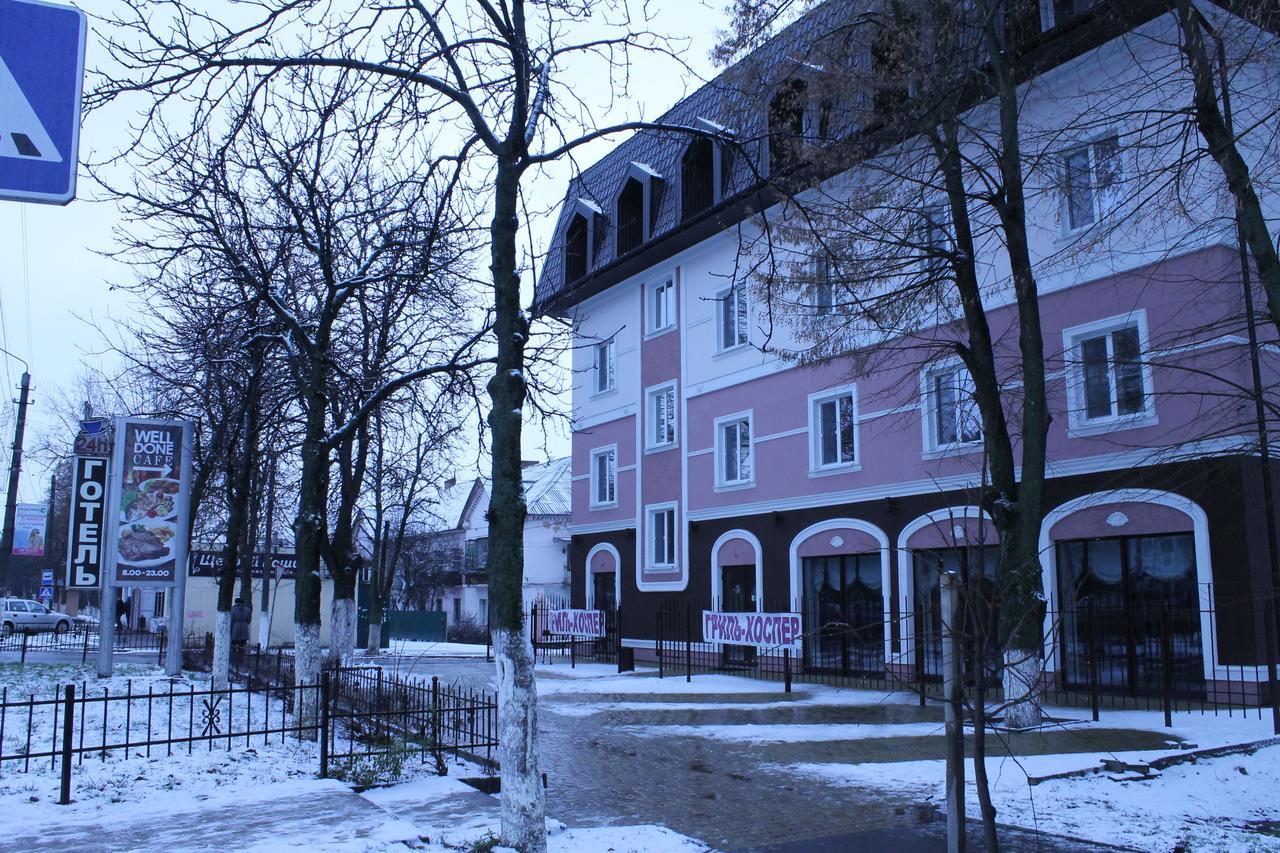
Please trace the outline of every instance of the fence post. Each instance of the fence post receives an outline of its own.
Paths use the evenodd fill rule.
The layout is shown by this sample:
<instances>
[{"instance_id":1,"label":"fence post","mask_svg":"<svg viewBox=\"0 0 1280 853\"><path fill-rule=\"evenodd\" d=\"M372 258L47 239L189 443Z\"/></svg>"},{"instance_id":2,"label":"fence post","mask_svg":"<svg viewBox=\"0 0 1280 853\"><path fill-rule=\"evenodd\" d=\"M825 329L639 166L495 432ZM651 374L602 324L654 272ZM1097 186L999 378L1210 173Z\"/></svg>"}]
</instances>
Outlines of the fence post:
<instances>
[{"instance_id":1,"label":"fence post","mask_svg":"<svg viewBox=\"0 0 1280 853\"><path fill-rule=\"evenodd\" d=\"M964 744L960 648L954 628L957 605L959 578L956 572L945 571L940 574L942 621L942 646L944 681L944 706L947 743L946 770L946 810L948 853L961 853L965 850L964 783Z\"/></svg>"},{"instance_id":2,"label":"fence post","mask_svg":"<svg viewBox=\"0 0 1280 853\"><path fill-rule=\"evenodd\" d=\"M432 682L431 692L432 700L431 720L432 738L432 749L438 751L441 749L440 740L440 705L439 700L440 692L438 675L432 675Z\"/></svg>"},{"instance_id":3,"label":"fence post","mask_svg":"<svg viewBox=\"0 0 1280 853\"><path fill-rule=\"evenodd\" d=\"M692 670L691 643L691 610L690 605L686 604L685 611L685 657L686 679L687 683L691 682Z\"/></svg>"},{"instance_id":4,"label":"fence post","mask_svg":"<svg viewBox=\"0 0 1280 853\"><path fill-rule=\"evenodd\" d=\"M619 605L614 608L614 616L615 646L614 651L619 673L623 672L622 649L623 649L622 636L621 607Z\"/></svg>"},{"instance_id":5,"label":"fence post","mask_svg":"<svg viewBox=\"0 0 1280 853\"><path fill-rule=\"evenodd\" d=\"M26 659L30 634L27 630L23 630L22 635L21 653L20 664L24 665Z\"/></svg>"},{"instance_id":6,"label":"fence post","mask_svg":"<svg viewBox=\"0 0 1280 853\"><path fill-rule=\"evenodd\" d=\"M329 727L330 719L329 708L330 686L330 672L326 670L322 672L320 690L320 778L327 778L329 757Z\"/></svg>"},{"instance_id":7,"label":"fence post","mask_svg":"<svg viewBox=\"0 0 1280 853\"><path fill-rule=\"evenodd\" d=\"M163 627L159 633L159 647L157 651L157 665L163 665L165 656L167 629Z\"/></svg>"},{"instance_id":8,"label":"fence post","mask_svg":"<svg viewBox=\"0 0 1280 853\"><path fill-rule=\"evenodd\" d=\"M82 665L87 663L87 656L89 648L89 631L86 625L84 632L84 639L82 657Z\"/></svg>"},{"instance_id":9,"label":"fence post","mask_svg":"<svg viewBox=\"0 0 1280 853\"><path fill-rule=\"evenodd\" d=\"M1162 608L1161 613L1161 647L1162 669L1162 701L1164 716L1164 725L1168 728L1172 728L1172 650L1167 611Z\"/></svg>"},{"instance_id":10,"label":"fence post","mask_svg":"<svg viewBox=\"0 0 1280 853\"><path fill-rule=\"evenodd\" d=\"M1099 663L1096 652L1094 613L1093 597L1089 596L1086 600L1086 611L1087 627L1086 632L1088 652L1088 661L1090 685L1090 700L1092 721L1097 722L1100 716L1099 685Z\"/></svg>"},{"instance_id":11,"label":"fence post","mask_svg":"<svg viewBox=\"0 0 1280 853\"><path fill-rule=\"evenodd\" d=\"M61 754L61 773L60 796L57 804L66 805L71 803L72 746L75 697L75 684L69 684L65 686L64 702L65 706L63 722L63 738Z\"/></svg>"},{"instance_id":12,"label":"fence post","mask_svg":"<svg viewBox=\"0 0 1280 853\"><path fill-rule=\"evenodd\" d=\"M664 676L663 641L662 632L663 626L662 611L658 610L655 614L656 626L656 632L655 647L658 665L658 675L661 680Z\"/></svg>"},{"instance_id":13,"label":"fence post","mask_svg":"<svg viewBox=\"0 0 1280 853\"><path fill-rule=\"evenodd\" d=\"M783 647L783 654L784 676L784 692L788 694L792 692L792 676L790 662L790 647Z\"/></svg>"}]
</instances>

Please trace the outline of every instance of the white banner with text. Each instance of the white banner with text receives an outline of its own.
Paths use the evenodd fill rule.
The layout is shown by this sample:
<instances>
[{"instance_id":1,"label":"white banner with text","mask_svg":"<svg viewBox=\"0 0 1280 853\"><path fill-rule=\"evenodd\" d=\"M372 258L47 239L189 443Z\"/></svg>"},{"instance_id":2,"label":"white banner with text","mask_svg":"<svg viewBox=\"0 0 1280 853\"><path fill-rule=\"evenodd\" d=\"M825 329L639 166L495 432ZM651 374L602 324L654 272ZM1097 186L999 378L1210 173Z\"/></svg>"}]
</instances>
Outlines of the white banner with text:
<instances>
[{"instance_id":1,"label":"white banner with text","mask_svg":"<svg viewBox=\"0 0 1280 853\"><path fill-rule=\"evenodd\" d=\"M761 649L788 647L795 651L799 650L803 631L801 615L797 613L761 613L751 612L725 613L703 610L702 617L703 640L707 642L751 646Z\"/></svg>"}]
</instances>

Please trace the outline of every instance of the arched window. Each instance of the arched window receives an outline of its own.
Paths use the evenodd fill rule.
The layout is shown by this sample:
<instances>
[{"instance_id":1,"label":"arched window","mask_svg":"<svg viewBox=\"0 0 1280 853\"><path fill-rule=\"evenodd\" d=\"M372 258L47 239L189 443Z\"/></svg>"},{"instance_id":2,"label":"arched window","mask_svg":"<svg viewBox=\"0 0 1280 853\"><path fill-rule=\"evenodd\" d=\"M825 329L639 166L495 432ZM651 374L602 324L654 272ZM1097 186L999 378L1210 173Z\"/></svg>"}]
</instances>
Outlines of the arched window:
<instances>
[{"instance_id":1,"label":"arched window","mask_svg":"<svg viewBox=\"0 0 1280 853\"><path fill-rule=\"evenodd\" d=\"M645 235L644 218L644 185L636 178L628 178L618 198L616 219L617 227L617 253L619 257L640 246L644 241Z\"/></svg>"},{"instance_id":2,"label":"arched window","mask_svg":"<svg viewBox=\"0 0 1280 853\"><path fill-rule=\"evenodd\" d=\"M572 218L566 231L565 244L565 283L571 283L584 277L588 271L590 250L589 241L589 224L586 218L580 213L576 213Z\"/></svg>"},{"instance_id":3,"label":"arched window","mask_svg":"<svg viewBox=\"0 0 1280 853\"><path fill-rule=\"evenodd\" d=\"M770 174L778 174L793 168L798 162L804 131L804 123L807 101L807 86L803 80L789 80L782 83L770 104L768 120L769 140L769 164Z\"/></svg>"},{"instance_id":4,"label":"arched window","mask_svg":"<svg viewBox=\"0 0 1280 853\"><path fill-rule=\"evenodd\" d=\"M682 159L681 169L682 219L686 220L712 206L716 200L715 171L715 142L705 137L700 137L693 140L686 149Z\"/></svg>"}]
</instances>

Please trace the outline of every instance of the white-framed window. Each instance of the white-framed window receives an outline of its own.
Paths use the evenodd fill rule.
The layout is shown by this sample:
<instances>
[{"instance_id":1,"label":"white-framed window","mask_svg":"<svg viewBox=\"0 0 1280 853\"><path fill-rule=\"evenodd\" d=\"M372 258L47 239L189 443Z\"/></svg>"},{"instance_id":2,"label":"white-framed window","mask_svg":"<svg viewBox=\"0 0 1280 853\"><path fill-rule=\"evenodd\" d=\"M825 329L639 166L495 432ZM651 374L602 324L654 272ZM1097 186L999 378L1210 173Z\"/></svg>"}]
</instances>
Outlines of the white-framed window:
<instances>
[{"instance_id":1,"label":"white-framed window","mask_svg":"<svg viewBox=\"0 0 1280 853\"><path fill-rule=\"evenodd\" d=\"M649 388L646 393L646 449L664 449L676 446L678 431L678 403L675 381Z\"/></svg>"},{"instance_id":2,"label":"white-framed window","mask_svg":"<svg viewBox=\"0 0 1280 853\"><path fill-rule=\"evenodd\" d=\"M653 284L648 290L648 310L649 320L648 333L653 334L673 328L675 324L675 288L674 277L667 277Z\"/></svg>"},{"instance_id":3,"label":"white-framed window","mask_svg":"<svg viewBox=\"0 0 1280 853\"><path fill-rule=\"evenodd\" d=\"M1155 422L1154 400L1150 365L1143 357L1147 349L1147 326L1145 310L1131 313L1064 330L1064 350L1067 366L1069 417L1068 422L1072 432L1083 433L1146 425Z\"/></svg>"},{"instance_id":4,"label":"white-framed window","mask_svg":"<svg viewBox=\"0 0 1280 853\"><path fill-rule=\"evenodd\" d=\"M813 472L855 469L858 465L858 433L855 385L816 393L809 397L810 468Z\"/></svg>"},{"instance_id":5,"label":"white-framed window","mask_svg":"<svg viewBox=\"0 0 1280 853\"><path fill-rule=\"evenodd\" d=\"M1088 227L1108 215L1118 205L1123 177L1121 146L1117 135L1110 134L1065 151L1061 156L1064 221L1068 232Z\"/></svg>"},{"instance_id":6,"label":"white-framed window","mask_svg":"<svg viewBox=\"0 0 1280 853\"><path fill-rule=\"evenodd\" d=\"M812 279L810 303L815 314L819 316L824 316L831 313L834 301L834 291L832 271L832 258L824 252L819 252L810 259L810 271Z\"/></svg>"},{"instance_id":7,"label":"white-framed window","mask_svg":"<svg viewBox=\"0 0 1280 853\"><path fill-rule=\"evenodd\" d=\"M755 464L752 437L752 413L747 411L715 419L715 446L717 487L739 487L753 484L755 480Z\"/></svg>"},{"instance_id":8,"label":"white-framed window","mask_svg":"<svg viewBox=\"0 0 1280 853\"><path fill-rule=\"evenodd\" d=\"M918 228L918 238L922 272L929 280L934 281L945 279L950 271L950 263L946 254L953 249L952 227L949 207L942 201L938 201L921 207Z\"/></svg>"},{"instance_id":9,"label":"white-framed window","mask_svg":"<svg viewBox=\"0 0 1280 853\"><path fill-rule=\"evenodd\" d=\"M721 291L717 296L718 339L719 349L723 351L746 345L748 341L748 325L749 311L746 284L739 283Z\"/></svg>"},{"instance_id":10,"label":"white-framed window","mask_svg":"<svg viewBox=\"0 0 1280 853\"><path fill-rule=\"evenodd\" d=\"M616 381L615 374L615 340L612 338L599 342L594 346L594 362L593 393L600 394L614 390Z\"/></svg>"},{"instance_id":11,"label":"white-framed window","mask_svg":"<svg viewBox=\"0 0 1280 853\"><path fill-rule=\"evenodd\" d=\"M617 445L612 445L591 450L591 493L590 508L595 509L613 507L617 505Z\"/></svg>"},{"instance_id":12,"label":"white-framed window","mask_svg":"<svg viewBox=\"0 0 1280 853\"><path fill-rule=\"evenodd\" d=\"M950 360L925 370L922 380L923 416L927 450L936 451L969 448L980 444L983 437L981 416L975 400L975 386L967 367L959 360Z\"/></svg>"},{"instance_id":13,"label":"white-framed window","mask_svg":"<svg viewBox=\"0 0 1280 853\"><path fill-rule=\"evenodd\" d=\"M676 570L678 548L677 507L675 503L650 506L646 508L647 534L647 563L650 570L667 571Z\"/></svg>"}]
</instances>

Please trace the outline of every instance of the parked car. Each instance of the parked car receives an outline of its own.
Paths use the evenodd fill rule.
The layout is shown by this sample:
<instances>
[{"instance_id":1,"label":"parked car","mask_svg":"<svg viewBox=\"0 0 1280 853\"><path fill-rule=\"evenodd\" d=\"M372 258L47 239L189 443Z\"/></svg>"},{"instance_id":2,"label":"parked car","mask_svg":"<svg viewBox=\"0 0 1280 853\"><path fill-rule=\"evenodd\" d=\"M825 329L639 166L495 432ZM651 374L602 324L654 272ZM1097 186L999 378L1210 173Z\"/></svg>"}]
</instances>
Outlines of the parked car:
<instances>
[{"instance_id":1,"label":"parked car","mask_svg":"<svg viewBox=\"0 0 1280 853\"><path fill-rule=\"evenodd\" d=\"M0 634L8 636L16 631L30 632L51 631L62 633L69 631L72 626L71 618L61 612L53 611L36 601L10 598L0 600Z\"/></svg>"}]
</instances>

